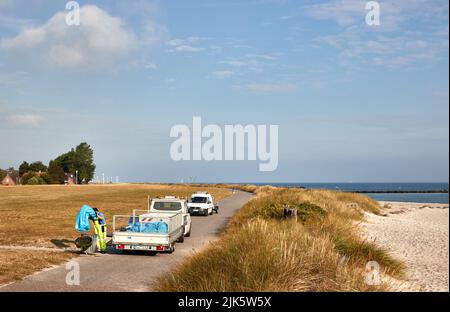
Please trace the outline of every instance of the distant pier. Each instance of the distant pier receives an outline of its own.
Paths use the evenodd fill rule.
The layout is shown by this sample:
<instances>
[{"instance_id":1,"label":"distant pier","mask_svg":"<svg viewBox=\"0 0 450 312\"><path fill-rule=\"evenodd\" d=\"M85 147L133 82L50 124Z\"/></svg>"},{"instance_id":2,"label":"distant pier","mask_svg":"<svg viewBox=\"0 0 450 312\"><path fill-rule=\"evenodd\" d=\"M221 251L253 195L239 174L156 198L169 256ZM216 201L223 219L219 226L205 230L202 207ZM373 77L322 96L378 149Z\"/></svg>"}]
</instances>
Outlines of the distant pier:
<instances>
[{"instance_id":1,"label":"distant pier","mask_svg":"<svg viewBox=\"0 0 450 312\"><path fill-rule=\"evenodd\" d=\"M355 193L372 194L448 194L450 190L446 190L445 189L441 190L370 190L366 191L362 190L354 191L346 191L344 190L342 191Z\"/></svg>"}]
</instances>

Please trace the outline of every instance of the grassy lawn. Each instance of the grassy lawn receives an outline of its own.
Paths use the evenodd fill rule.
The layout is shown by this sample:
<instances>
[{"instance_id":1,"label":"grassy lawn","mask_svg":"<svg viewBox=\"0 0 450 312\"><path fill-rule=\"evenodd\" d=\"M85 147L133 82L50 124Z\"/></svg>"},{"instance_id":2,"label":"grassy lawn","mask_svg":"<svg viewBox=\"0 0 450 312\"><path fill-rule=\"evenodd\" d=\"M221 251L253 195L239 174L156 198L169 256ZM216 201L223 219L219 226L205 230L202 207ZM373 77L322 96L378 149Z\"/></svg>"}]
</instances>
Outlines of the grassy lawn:
<instances>
[{"instance_id":1,"label":"grassy lawn","mask_svg":"<svg viewBox=\"0 0 450 312\"><path fill-rule=\"evenodd\" d=\"M229 191L223 188L209 187L197 187L182 185L136 184L115 185L58 186L28 186L0 187L0 246L62 247L75 247L73 240L80 235L74 230L75 217L80 207L85 203L98 208L105 213L108 222L112 223L112 216L116 214L131 214L132 209L147 209L147 196L154 197L172 195L186 197L197 191L208 191L219 200L229 195ZM0 284L23 277L33 272L44 268L50 265L60 263L76 254L28 251L0 250Z\"/></svg>"}]
</instances>

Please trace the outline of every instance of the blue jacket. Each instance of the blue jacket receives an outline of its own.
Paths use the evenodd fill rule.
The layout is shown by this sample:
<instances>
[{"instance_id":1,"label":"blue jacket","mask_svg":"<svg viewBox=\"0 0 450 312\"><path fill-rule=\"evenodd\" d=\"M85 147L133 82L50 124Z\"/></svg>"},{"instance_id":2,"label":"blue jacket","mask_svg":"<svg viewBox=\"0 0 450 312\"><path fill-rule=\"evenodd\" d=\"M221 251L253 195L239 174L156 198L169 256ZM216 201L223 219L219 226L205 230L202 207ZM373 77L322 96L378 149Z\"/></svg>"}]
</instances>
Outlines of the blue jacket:
<instances>
[{"instance_id":1,"label":"blue jacket","mask_svg":"<svg viewBox=\"0 0 450 312\"><path fill-rule=\"evenodd\" d=\"M90 228L89 219L93 220L97 217L95 212L93 208L87 205L85 205L81 207L76 216L75 229L75 230L83 233L88 231Z\"/></svg>"}]
</instances>

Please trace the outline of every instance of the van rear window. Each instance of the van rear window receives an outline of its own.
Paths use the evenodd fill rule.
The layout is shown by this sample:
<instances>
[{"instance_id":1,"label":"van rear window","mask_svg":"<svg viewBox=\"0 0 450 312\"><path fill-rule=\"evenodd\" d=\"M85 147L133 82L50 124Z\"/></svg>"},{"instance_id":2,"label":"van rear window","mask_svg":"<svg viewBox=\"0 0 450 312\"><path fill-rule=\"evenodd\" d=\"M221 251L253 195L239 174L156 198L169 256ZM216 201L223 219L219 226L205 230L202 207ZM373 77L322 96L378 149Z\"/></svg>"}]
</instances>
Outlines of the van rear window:
<instances>
[{"instance_id":1,"label":"van rear window","mask_svg":"<svg viewBox=\"0 0 450 312\"><path fill-rule=\"evenodd\" d=\"M176 211L181 209L181 203L179 202L154 202L153 208L156 210L167 211Z\"/></svg>"},{"instance_id":2,"label":"van rear window","mask_svg":"<svg viewBox=\"0 0 450 312\"><path fill-rule=\"evenodd\" d=\"M194 203L207 203L207 197L192 197L191 202Z\"/></svg>"}]
</instances>

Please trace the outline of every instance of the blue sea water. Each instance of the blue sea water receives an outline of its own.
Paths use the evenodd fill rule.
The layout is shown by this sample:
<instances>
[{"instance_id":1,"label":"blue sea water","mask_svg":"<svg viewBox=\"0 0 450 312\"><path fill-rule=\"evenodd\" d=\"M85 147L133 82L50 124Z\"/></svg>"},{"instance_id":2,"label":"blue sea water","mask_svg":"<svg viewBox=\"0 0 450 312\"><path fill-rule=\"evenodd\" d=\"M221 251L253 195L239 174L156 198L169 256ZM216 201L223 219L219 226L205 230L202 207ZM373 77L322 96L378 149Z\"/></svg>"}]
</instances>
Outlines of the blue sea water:
<instances>
[{"instance_id":1,"label":"blue sea water","mask_svg":"<svg viewBox=\"0 0 450 312\"><path fill-rule=\"evenodd\" d=\"M352 192L380 192L378 193L367 193L366 195L376 200L381 201L413 202L424 203L449 203L449 196L448 192L449 188L449 183L255 183L258 185L269 185L287 187L303 187L315 189L328 189ZM446 191L447 192L437 193L425 193L430 191L438 191ZM402 192L400 193L389 193L391 192Z\"/></svg>"}]
</instances>

